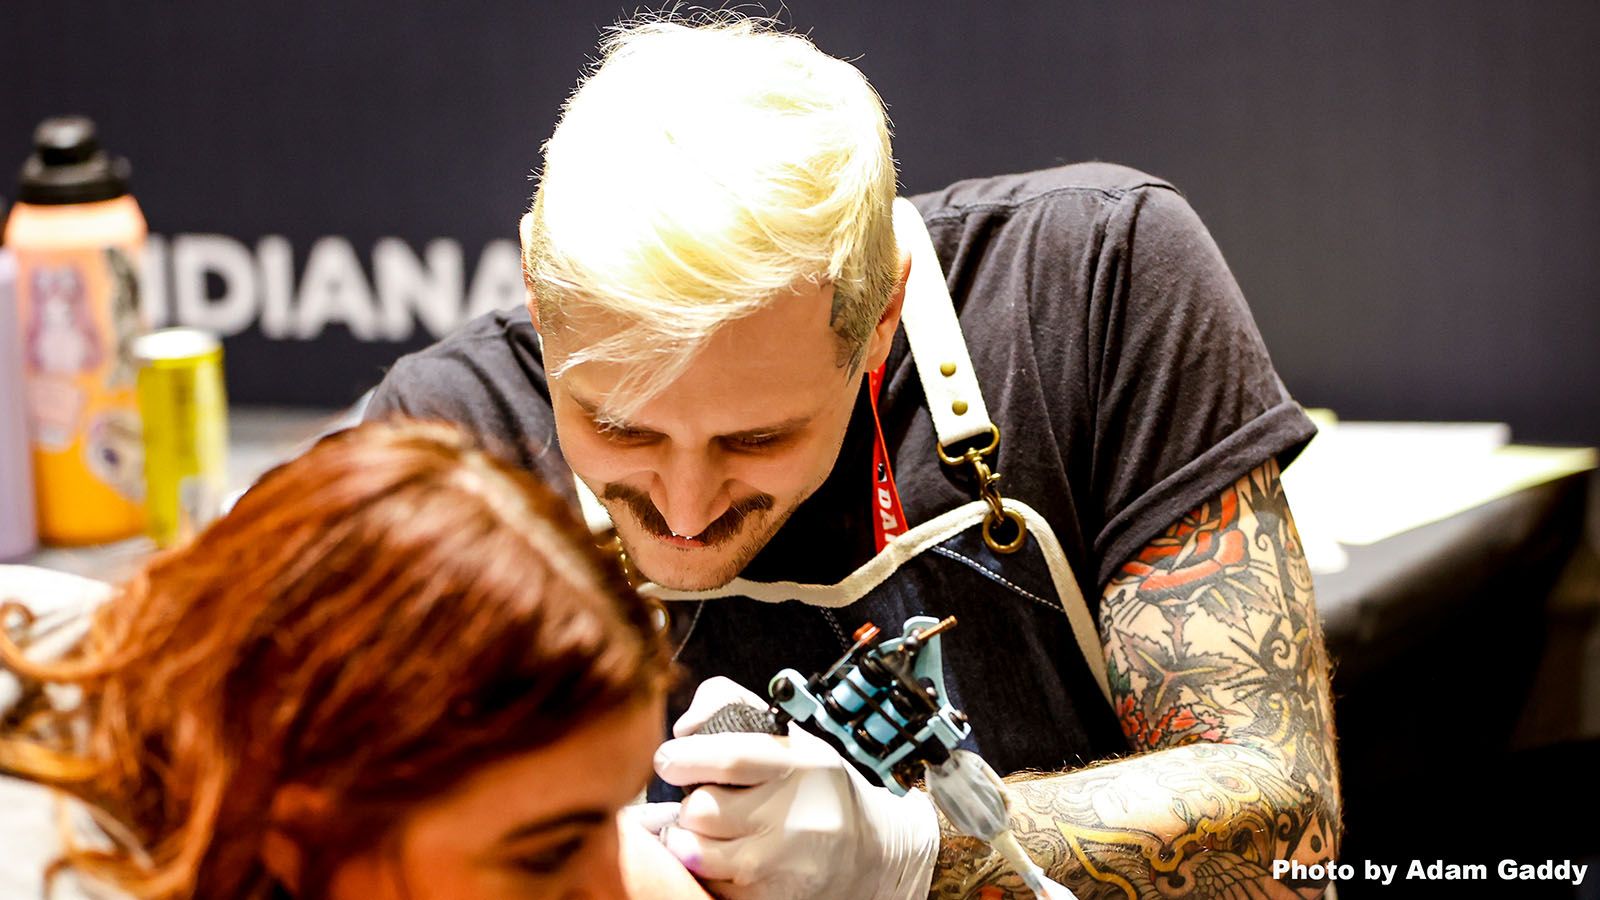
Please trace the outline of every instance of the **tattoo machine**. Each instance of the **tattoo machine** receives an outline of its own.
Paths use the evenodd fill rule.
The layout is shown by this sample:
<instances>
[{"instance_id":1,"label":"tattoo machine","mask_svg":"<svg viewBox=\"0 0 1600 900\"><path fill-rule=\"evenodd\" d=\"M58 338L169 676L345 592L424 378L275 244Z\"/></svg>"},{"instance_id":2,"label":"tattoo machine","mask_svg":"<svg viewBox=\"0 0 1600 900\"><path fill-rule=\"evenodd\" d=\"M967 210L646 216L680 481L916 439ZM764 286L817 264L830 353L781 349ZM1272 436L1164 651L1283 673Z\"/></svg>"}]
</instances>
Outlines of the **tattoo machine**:
<instances>
[{"instance_id":1,"label":"tattoo machine","mask_svg":"<svg viewBox=\"0 0 1600 900\"><path fill-rule=\"evenodd\" d=\"M880 629L869 623L858 629L847 652L824 672L807 679L791 668L782 670L768 683L773 706L767 711L736 703L722 708L700 729L700 733L747 731L785 734L790 720L808 723L832 738L883 786L901 796L924 778L931 799L955 829L991 844L1018 871L1027 887L1044 900L1076 900L1069 890L1048 878L1023 849L1010 828L1004 782L978 754L957 747L972 730L966 716L950 703L944 687L940 635L956 625L956 619L919 616L906 619L901 637L879 641Z\"/></svg>"}]
</instances>

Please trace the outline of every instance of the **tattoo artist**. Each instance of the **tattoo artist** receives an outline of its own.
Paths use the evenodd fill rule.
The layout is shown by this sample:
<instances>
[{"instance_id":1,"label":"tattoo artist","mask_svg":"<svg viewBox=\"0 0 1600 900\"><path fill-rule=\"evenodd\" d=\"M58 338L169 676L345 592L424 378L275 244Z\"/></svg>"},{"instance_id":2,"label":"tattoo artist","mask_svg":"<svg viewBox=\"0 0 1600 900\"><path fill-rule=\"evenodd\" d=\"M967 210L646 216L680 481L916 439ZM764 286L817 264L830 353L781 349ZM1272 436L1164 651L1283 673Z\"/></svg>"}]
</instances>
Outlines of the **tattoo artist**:
<instances>
[{"instance_id":1,"label":"tattoo artist","mask_svg":"<svg viewBox=\"0 0 1600 900\"><path fill-rule=\"evenodd\" d=\"M806 735L692 734L723 703L758 698L777 669L823 670L866 621L893 628L910 615L958 616L944 655L951 700L971 716L973 746L1010 782L1012 822L1029 853L1081 897L1319 896L1327 885L1272 880L1273 859L1328 862L1339 848L1339 798L1327 662L1309 574L1278 474L1315 432L1276 374L1238 287L1205 227L1170 183L1102 162L976 179L901 201L884 106L857 68L768 23L722 14L656 18L611 29L547 143L533 205L521 224L528 308L485 314L434 346L398 361L375 393L367 415L448 418L520 453L523 464L577 490L608 517L634 571L669 605L675 654L698 693L673 699L673 737L658 750L653 801L681 801L660 839L714 893L727 898L955 898L1024 895L1021 883L984 845L952 831L920 790L900 798L862 778L829 744Z\"/></svg>"}]
</instances>

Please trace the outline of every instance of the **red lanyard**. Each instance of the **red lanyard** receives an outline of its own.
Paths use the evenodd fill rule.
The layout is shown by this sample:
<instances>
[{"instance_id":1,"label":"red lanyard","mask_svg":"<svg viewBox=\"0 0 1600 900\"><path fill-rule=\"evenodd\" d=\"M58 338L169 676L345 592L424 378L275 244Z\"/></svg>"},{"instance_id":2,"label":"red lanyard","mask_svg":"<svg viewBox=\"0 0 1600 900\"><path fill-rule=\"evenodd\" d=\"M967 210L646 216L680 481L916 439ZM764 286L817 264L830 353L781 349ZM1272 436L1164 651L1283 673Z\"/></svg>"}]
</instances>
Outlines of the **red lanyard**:
<instances>
[{"instance_id":1,"label":"red lanyard","mask_svg":"<svg viewBox=\"0 0 1600 900\"><path fill-rule=\"evenodd\" d=\"M875 440L873 459L873 519L876 550L880 553L892 539L904 533L908 527L896 486L879 417L878 401L885 367L881 366L869 374L870 401L874 420Z\"/></svg>"}]
</instances>

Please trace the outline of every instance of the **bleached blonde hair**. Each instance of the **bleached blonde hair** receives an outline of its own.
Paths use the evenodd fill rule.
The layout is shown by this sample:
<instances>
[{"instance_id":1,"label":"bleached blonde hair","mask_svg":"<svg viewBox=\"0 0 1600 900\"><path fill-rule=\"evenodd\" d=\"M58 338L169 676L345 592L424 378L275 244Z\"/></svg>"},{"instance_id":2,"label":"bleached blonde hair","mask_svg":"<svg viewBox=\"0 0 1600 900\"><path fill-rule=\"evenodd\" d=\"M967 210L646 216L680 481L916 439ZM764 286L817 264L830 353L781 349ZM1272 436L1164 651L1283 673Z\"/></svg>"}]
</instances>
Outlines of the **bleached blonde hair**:
<instances>
[{"instance_id":1,"label":"bleached blonde hair","mask_svg":"<svg viewBox=\"0 0 1600 900\"><path fill-rule=\"evenodd\" d=\"M832 325L840 340L839 365L855 367L898 282L899 266L891 219L897 179L884 105L858 69L826 54L804 36L778 31L770 22L729 13L701 14L691 19L662 17L615 26L604 38L598 63L570 96L544 154L524 255L526 273L545 334L598 310L616 325L605 338L567 352L561 370L589 361L622 362L629 373L607 399L607 410L627 412L682 373L696 350L723 324L753 313L806 283L834 285Z\"/></svg>"}]
</instances>

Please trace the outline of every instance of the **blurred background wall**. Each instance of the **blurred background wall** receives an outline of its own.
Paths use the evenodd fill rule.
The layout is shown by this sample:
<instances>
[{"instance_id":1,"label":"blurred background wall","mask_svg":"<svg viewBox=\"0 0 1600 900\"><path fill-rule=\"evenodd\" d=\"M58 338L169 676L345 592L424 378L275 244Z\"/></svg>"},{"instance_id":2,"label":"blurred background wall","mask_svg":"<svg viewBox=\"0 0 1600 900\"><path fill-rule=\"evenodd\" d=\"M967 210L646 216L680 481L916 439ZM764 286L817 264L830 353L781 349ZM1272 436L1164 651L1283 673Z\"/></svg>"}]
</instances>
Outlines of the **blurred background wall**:
<instances>
[{"instance_id":1,"label":"blurred background wall","mask_svg":"<svg viewBox=\"0 0 1600 900\"><path fill-rule=\"evenodd\" d=\"M906 191L928 191L956 179L1096 158L1135 165L1177 183L1207 222L1241 282L1282 375L1303 404L1331 406L1344 417L1506 420L1520 441L1600 442L1600 44L1600 3L1569 2L1148 3L791 0L783 16L830 53L855 59L888 102ZM134 161L134 188L155 233L153 313L224 331L233 402L337 406L355 399L399 353L421 346L477 308L518 302L514 222L526 203L539 146L603 27L631 8L580 2L171 2L135 4L61 0L0 8L0 196L12 196L34 123L52 113L90 114L110 149Z\"/></svg>"}]
</instances>

